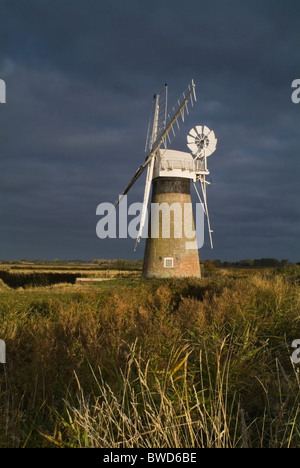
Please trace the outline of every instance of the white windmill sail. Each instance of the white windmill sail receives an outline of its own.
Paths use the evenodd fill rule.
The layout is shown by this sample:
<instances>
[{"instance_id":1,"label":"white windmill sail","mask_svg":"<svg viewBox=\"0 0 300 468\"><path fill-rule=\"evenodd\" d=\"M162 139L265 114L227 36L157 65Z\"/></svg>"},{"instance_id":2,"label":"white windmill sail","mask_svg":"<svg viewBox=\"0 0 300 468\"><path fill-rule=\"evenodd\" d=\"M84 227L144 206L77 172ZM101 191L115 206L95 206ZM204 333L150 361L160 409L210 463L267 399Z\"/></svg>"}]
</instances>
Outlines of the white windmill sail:
<instances>
[{"instance_id":1,"label":"white windmill sail","mask_svg":"<svg viewBox=\"0 0 300 468\"><path fill-rule=\"evenodd\" d=\"M185 117L185 112L188 112L188 103L193 106L196 99L195 85L193 79L185 91L180 98L176 107L173 107L171 114L168 115L168 120L166 124L164 129L158 134L156 140L153 142L152 147L146 158L145 162L139 167L131 180L119 198L115 203L115 207L120 203L124 195L126 195L130 189L134 184L140 176L151 161L155 156L156 152L167 138L169 139L169 134L171 129L175 137L175 133L174 126L176 122L179 127L178 119L181 115L183 122Z\"/></svg>"},{"instance_id":2,"label":"white windmill sail","mask_svg":"<svg viewBox=\"0 0 300 468\"><path fill-rule=\"evenodd\" d=\"M145 150L148 151L152 149L153 145L157 138L157 133L163 131L166 124L167 110L167 85L165 85L164 90L154 96L153 104L151 112L147 136L146 141L146 145ZM155 155L148 166L145 187L144 195L142 212L141 214L140 227L135 246L135 250L141 238L146 219L147 209L151 188L155 159Z\"/></svg>"},{"instance_id":3,"label":"white windmill sail","mask_svg":"<svg viewBox=\"0 0 300 468\"><path fill-rule=\"evenodd\" d=\"M150 152L159 134L165 129L168 115L167 114L168 87L166 83L165 84L164 88L158 93L154 95L150 116L147 134L145 148L146 153Z\"/></svg>"}]
</instances>

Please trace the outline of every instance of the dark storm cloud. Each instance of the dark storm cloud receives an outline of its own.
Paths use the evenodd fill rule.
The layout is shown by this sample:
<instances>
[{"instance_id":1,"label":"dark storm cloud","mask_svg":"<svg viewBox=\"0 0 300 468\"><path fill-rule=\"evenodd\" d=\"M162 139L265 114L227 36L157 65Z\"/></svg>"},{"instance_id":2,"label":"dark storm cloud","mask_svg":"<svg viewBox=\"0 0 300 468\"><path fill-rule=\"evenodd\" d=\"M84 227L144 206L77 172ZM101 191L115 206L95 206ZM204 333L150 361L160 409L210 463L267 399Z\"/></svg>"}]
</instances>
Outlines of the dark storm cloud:
<instances>
[{"instance_id":1,"label":"dark storm cloud","mask_svg":"<svg viewBox=\"0 0 300 468\"><path fill-rule=\"evenodd\" d=\"M165 82L169 83L169 103L174 102L187 83L194 77L197 87L198 103L173 143L172 148L186 150L185 136L190 127L202 122L214 129L218 139L218 150L209 160L212 183L209 193L209 203L215 238L215 251L211 252L205 243L200 256L227 259L268 256L299 260L299 117L300 107L291 102L291 82L299 77L300 7L299 1L209 1L150 1L42 0L0 0L1 25L0 38L0 77L7 83L7 104L0 106L1 157L0 162L0 258L26 257L61 258L142 257L143 249L133 254L133 241L101 241L95 236L96 206L103 201L114 201L144 158L143 150L152 96ZM144 181L140 179L130 194L129 201L141 201Z\"/></svg>"}]
</instances>

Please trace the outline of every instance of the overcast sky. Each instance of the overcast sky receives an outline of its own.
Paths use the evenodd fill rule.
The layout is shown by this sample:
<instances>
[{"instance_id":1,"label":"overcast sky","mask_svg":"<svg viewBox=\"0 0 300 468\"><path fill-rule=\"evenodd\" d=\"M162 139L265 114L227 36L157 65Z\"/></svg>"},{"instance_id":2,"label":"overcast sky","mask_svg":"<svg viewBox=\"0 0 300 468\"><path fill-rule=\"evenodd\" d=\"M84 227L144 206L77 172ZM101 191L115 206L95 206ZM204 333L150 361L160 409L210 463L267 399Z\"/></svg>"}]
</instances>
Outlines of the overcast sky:
<instances>
[{"instance_id":1,"label":"overcast sky","mask_svg":"<svg viewBox=\"0 0 300 468\"><path fill-rule=\"evenodd\" d=\"M209 158L212 186L207 190L215 248L211 251L207 236L199 257L226 260L268 257L300 261L300 196L299 172L300 166L300 105L292 102L292 81L300 78L300 0L106 0L0 0L0 78L7 82L7 103L0 106L0 259L49 259L142 258L144 243L134 252L134 240L99 240L96 235L96 208L99 203L115 201L145 157L144 147L152 97L167 81L169 88L169 102L175 101L193 77L196 83L198 102L172 144L171 148L186 151L186 134L194 125L205 124L214 129L218 142L217 151ZM142 201L145 174L130 192L129 202Z\"/></svg>"}]
</instances>

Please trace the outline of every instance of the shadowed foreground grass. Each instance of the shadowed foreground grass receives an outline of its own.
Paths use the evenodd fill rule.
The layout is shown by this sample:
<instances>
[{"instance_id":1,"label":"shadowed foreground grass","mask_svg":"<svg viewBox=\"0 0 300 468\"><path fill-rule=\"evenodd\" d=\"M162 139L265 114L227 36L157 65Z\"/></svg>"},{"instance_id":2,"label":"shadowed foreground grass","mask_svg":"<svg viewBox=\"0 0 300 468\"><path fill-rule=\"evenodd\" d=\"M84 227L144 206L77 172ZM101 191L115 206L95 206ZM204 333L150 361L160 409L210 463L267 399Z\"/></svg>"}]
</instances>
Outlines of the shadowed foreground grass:
<instances>
[{"instance_id":1,"label":"shadowed foreground grass","mask_svg":"<svg viewBox=\"0 0 300 468\"><path fill-rule=\"evenodd\" d=\"M202 280L183 280L147 281L140 279L120 279L94 286L57 285L50 287L13 290L0 283L0 338L7 342L7 365L0 365L0 446L5 447L170 447L296 447L300 445L300 367L291 364L291 342L300 337L299 286L288 277L274 274L270 279L257 274L247 278L218 277Z\"/></svg>"}]
</instances>

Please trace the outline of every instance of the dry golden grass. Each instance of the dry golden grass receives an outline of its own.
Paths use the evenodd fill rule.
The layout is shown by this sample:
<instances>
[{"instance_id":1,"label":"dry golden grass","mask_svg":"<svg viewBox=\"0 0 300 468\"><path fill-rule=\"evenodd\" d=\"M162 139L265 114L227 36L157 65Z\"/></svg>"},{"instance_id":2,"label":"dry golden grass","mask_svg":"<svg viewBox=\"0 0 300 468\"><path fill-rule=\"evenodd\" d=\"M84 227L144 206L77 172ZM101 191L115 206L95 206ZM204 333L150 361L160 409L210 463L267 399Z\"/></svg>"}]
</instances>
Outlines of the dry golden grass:
<instances>
[{"instance_id":1,"label":"dry golden grass","mask_svg":"<svg viewBox=\"0 0 300 468\"><path fill-rule=\"evenodd\" d=\"M0 286L0 337L7 343L7 364L0 367L0 446L9 446L166 447L297 447L300 441L299 396L299 368L291 364L291 342L300 337L299 284L277 274L270 278L253 274L249 278L213 277L202 280L145 280L133 278L114 280L94 286L61 285L15 290Z\"/></svg>"}]
</instances>

